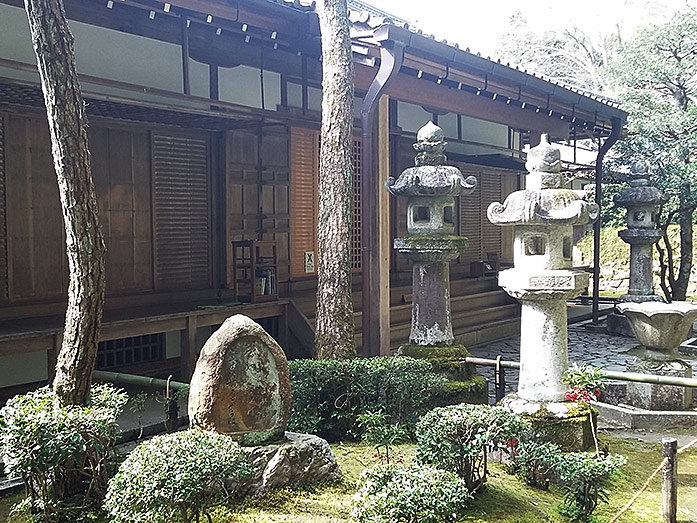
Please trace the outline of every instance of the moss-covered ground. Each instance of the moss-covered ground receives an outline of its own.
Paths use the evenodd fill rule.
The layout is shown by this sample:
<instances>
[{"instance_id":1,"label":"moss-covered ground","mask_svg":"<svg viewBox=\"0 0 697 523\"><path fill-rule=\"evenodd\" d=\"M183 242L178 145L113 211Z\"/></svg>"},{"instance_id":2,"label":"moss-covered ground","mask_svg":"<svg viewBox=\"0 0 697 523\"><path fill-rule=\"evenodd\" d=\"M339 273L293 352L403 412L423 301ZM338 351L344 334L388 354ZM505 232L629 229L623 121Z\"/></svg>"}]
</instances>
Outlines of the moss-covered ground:
<instances>
[{"instance_id":1,"label":"moss-covered ground","mask_svg":"<svg viewBox=\"0 0 697 523\"><path fill-rule=\"evenodd\" d=\"M361 471L375 462L374 451L369 446L354 444L336 444L332 446L344 473L344 481L336 484L322 484L304 488L288 488L279 490L259 499L248 499L235 507L217 509L212 520L216 523L259 523L282 522L305 523L332 523L349 521L351 497L355 490L355 483ZM477 496L462 522L485 523L491 521L513 523L544 521L561 523L569 521L559 514L557 508L563 497L562 491L554 486L548 491L533 489L505 471L500 465L492 464L486 489ZM601 504L596 512L597 522L608 522L642 485L662 459L660 445L600 436L601 447L611 452L625 454L629 461L619 474L613 478L607 488L610 500L609 504ZM679 497L678 522L697 522L697 449L692 449L679 456ZM623 523L660 522L660 494L661 478L660 473L650 487L619 521ZM0 500L0 521L7 521L9 506L20 498L16 495ZM392 452L407 461L413 459L415 450L413 445L400 445Z\"/></svg>"}]
</instances>

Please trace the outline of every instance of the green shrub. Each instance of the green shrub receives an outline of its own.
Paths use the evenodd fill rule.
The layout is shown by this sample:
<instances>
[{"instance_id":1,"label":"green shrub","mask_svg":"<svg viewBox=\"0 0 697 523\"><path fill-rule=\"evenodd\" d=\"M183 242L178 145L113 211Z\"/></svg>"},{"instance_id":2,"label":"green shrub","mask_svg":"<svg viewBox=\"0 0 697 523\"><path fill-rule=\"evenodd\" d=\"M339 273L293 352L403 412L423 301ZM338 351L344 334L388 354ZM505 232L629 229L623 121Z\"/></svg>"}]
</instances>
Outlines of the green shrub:
<instances>
[{"instance_id":1,"label":"green shrub","mask_svg":"<svg viewBox=\"0 0 697 523\"><path fill-rule=\"evenodd\" d=\"M519 437L525 428L522 418L507 411L500 407L463 404L433 409L422 418L417 426L418 458L422 463L430 464L455 473L464 480L469 492L475 492L486 480L487 467L486 452L505 445L514 438Z\"/></svg>"},{"instance_id":2,"label":"green shrub","mask_svg":"<svg viewBox=\"0 0 697 523\"><path fill-rule=\"evenodd\" d=\"M511 469L529 485L535 487L547 490L551 481L555 478L557 465L562 456L561 448L557 444L551 443L539 443L531 440L518 443L511 446Z\"/></svg>"},{"instance_id":3,"label":"green shrub","mask_svg":"<svg viewBox=\"0 0 697 523\"><path fill-rule=\"evenodd\" d=\"M358 490L352 499L352 516L357 523L447 523L456 521L463 511L471 497L463 481L454 474L428 466L408 467L391 464L381 464L365 470L358 479Z\"/></svg>"},{"instance_id":4,"label":"green shrub","mask_svg":"<svg viewBox=\"0 0 697 523\"><path fill-rule=\"evenodd\" d=\"M607 495L601 488L604 482L620 467L626 463L626 457L617 454L599 457L591 453L569 453L561 455L557 465L559 479L565 490L564 504L561 508L561 513L577 521L587 521L596 507L599 501L607 502Z\"/></svg>"},{"instance_id":5,"label":"green shrub","mask_svg":"<svg viewBox=\"0 0 697 523\"><path fill-rule=\"evenodd\" d=\"M296 360L289 362L292 391L292 402L288 430L300 432L317 434L331 441L342 439L348 435L356 437L360 431L357 425L357 415L371 411L381 411L388 416L391 423L399 423L411 434L420 416L428 409L429 401L442 387L447 379L432 372L430 362L406 357L376 357L347 360Z\"/></svg>"},{"instance_id":6,"label":"green shrub","mask_svg":"<svg viewBox=\"0 0 697 523\"><path fill-rule=\"evenodd\" d=\"M59 513L69 511L71 506L83 505L94 499L101 499L106 491L107 481L107 461L111 454L119 430L116 421L127 400L126 392L108 385L94 385L91 390L88 406L70 406L55 409L53 390L47 387L10 399L0 411L0 450L8 475L22 477L28 494L27 500L16 509L42 515L44 521L52 521Z\"/></svg>"},{"instance_id":7,"label":"green shrub","mask_svg":"<svg viewBox=\"0 0 697 523\"><path fill-rule=\"evenodd\" d=\"M105 507L113 518L113 523L167 523L178 520L187 523L199 520L202 513L207 514L208 509L226 500L225 479L239 480L251 473L251 468L236 442L226 435L193 429L156 437L142 443L131 452L120 467L116 476L110 481L105 503Z\"/></svg>"}]
</instances>

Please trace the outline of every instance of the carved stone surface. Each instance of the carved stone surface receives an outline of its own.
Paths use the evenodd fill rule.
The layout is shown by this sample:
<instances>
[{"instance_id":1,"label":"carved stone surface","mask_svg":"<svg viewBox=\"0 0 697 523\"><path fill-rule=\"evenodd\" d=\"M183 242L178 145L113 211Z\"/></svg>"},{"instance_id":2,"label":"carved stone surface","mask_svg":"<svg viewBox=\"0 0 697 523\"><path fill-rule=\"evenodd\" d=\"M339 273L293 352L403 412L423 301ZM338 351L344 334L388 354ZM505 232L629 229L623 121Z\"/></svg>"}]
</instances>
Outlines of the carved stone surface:
<instances>
[{"instance_id":1,"label":"carved stone surface","mask_svg":"<svg viewBox=\"0 0 697 523\"><path fill-rule=\"evenodd\" d=\"M689 302L674 302L670 303L650 302L636 303L628 302L617 304L617 310L628 318L634 332L639 342L645 347L674 354L677 348L686 338L693 323L697 318L697 303Z\"/></svg>"},{"instance_id":2,"label":"carved stone surface","mask_svg":"<svg viewBox=\"0 0 697 523\"><path fill-rule=\"evenodd\" d=\"M647 164L643 162L636 162L631 166L631 170L628 176L630 187L613 197L616 205L627 209L627 215L628 229L619 231L618 234L623 241L630 244L630 279L628 293L620 298L624 301L636 302L645 301L656 301L653 284L653 245L662 237L662 232L656 228L656 216L659 206L667 201L666 196L658 189L649 185L649 173Z\"/></svg>"},{"instance_id":3,"label":"carved stone surface","mask_svg":"<svg viewBox=\"0 0 697 523\"><path fill-rule=\"evenodd\" d=\"M670 411L690 409L692 402L692 389L688 387L683 387L632 382L627 382L627 403L632 406L649 410L665 410ZM634 363L627 365L627 372L633 372L669 376L684 377L688 378L692 377L692 367L682 360L659 361L641 358L637 358Z\"/></svg>"},{"instance_id":4,"label":"carved stone surface","mask_svg":"<svg viewBox=\"0 0 697 523\"><path fill-rule=\"evenodd\" d=\"M396 181L392 176L386 182L386 188L392 195L408 196L407 213L407 237L394 239L394 248L414 262L413 273L412 327L409 339L411 343L421 346L448 346L454 342L451 322L450 297L449 262L459 256L467 247L466 237L455 236L455 195L467 195L476 189L476 179L472 176L465 178L457 167L444 165L446 143L441 129L429 121L417 134L415 166L404 170Z\"/></svg>"},{"instance_id":5,"label":"carved stone surface","mask_svg":"<svg viewBox=\"0 0 697 523\"><path fill-rule=\"evenodd\" d=\"M291 396L288 368L285 354L277 342L256 323L245 315L236 315L227 319L223 324L208 340L202 349L191 381L188 410L191 426L227 434L244 444L256 444L282 437L287 423Z\"/></svg>"},{"instance_id":6,"label":"carved stone surface","mask_svg":"<svg viewBox=\"0 0 697 523\"><path fill-rule=\"evenodd\" d=\"M272 489L292 485L301 485L321 481L339 481L343 476L329 445L325 440L314 435L287 432L283 441L262 446L242 447L243 451L252 465L253 469L252 477L237 483L231 481L226 485L235 498L239 498L249 495L261 495Z\"/></svg>"},{"instance_id":7,"label":"carved stone surface","mask_svg":"<svg viewBox=\"0 0 697 523\"><path fill-rule=\"evenodd\" d=\"M495 202L488 207L487 216L492 223L505 226L514 226L514 268L499 273L499 284L512 296L522 301L521 318L520 372L517 397L518 401L530 403L534 408L542 409L541 405L563 403L566 387L560 380L568 368L568 353L566 300L579 295L588 286L589 274L572 270L573 254L573 226L591 224L598 216L598 206L584 201L572 190L560 188L562 183L560 152L543 136L540 145L530 150L526 167L530 171L526 178L526 189L511 193L502 204Z\"/></svg>"}]
</instances>

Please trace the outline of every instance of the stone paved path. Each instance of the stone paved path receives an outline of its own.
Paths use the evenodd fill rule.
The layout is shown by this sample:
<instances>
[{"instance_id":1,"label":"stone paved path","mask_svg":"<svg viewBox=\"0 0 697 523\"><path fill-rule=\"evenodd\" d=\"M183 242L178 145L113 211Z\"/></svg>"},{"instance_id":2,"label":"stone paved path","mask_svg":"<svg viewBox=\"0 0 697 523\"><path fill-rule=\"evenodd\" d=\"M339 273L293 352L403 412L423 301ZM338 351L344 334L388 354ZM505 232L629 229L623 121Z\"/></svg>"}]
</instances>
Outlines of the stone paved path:
<instances>
[{"instance_id":1,"label":"stone paved path","mask_svg":"<svg viewBox=\"0 0 697 523\"><path fill-rule=\"evenodd\" d=\"M587 322L568 325L569 346L569 363L587 363L595 367L602 367L607 370L618 371L626 371L626 364L635 358L629 351L638 345L637 339L610 335L587 330L583 325ZM494 359L501 353L503 360L514 361L519 361L520 338L518 336L467 348L476 357ZM494 367L477 366L477 373L489 379L489 389L490 402L494 401ZM517 391L518 370L514 369L505 369L506 393ZM697 361L694 356L684 355L684 359L693 365L693 376L697 376Z\"/></svg>"}]
</instances>

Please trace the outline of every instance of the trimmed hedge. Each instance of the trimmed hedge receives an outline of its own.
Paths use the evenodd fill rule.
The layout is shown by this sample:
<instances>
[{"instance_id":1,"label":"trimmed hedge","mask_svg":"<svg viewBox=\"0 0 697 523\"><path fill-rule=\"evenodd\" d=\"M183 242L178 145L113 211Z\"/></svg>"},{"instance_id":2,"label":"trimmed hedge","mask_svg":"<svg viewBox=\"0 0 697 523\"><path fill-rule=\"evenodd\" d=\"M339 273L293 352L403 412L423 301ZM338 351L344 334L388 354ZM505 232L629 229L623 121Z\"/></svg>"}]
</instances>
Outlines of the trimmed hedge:
<instances>
[{"instance_id":1,"label":"trimmed hedge","mask_svg":"<svg viewBox=\"0 0 697 523\"><path fill-rule=\"evenodd\" d=\"M336 441L348 437L357 437L359 431L357 421L359 415L368 411L381 411L389 416L391 423L400 423L412 434L420 416L431 408L433 398L441 393L447 379L431 371L431 365L428 361L406 357L389 357L361 358L347 360L295 360L289 362L292 393L292 399L288 430L316 434L330 441Z\"/></svg>"}]
</instances>

